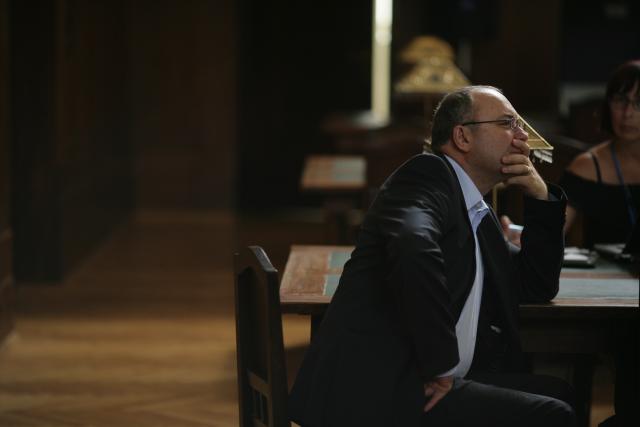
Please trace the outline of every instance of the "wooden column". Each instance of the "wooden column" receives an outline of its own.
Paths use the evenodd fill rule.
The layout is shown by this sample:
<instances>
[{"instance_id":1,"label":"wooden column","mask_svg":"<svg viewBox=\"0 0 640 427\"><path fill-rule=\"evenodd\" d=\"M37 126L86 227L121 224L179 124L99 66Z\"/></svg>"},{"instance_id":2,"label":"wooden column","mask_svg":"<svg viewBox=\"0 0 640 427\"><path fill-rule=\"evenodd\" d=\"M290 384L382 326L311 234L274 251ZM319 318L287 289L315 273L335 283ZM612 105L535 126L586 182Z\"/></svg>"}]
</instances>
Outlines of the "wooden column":
<instances>
[{"instance_id":1,"label":"wooden column","mask_svg":"<svg viewBox=\"0 0 640 427\"><path fill-rule=\"evenodd\" d=\"M14 271L17 281L57 281L86 256L130 211L132 203L132 154L129 141L128 34L127 3L123 0L100 0L89 2L69 0L22 0L11 2L10 10L11 68L11 108L12 210L11 221L14 243Z\"/></svg>"},{"instance_id":2,"label":"wooden column","mask_svg":"<svg viewBox=\"0 0 640 427\"><path fill-rule=\"evenodd\" d=\"M8 91L9 69L8 32L7 0L0 0L0 344L12 329L10 298L12 286L12 238L9 215L10 209L10 188L9 135L9 100Z\"/></svg>"}]
</instances>

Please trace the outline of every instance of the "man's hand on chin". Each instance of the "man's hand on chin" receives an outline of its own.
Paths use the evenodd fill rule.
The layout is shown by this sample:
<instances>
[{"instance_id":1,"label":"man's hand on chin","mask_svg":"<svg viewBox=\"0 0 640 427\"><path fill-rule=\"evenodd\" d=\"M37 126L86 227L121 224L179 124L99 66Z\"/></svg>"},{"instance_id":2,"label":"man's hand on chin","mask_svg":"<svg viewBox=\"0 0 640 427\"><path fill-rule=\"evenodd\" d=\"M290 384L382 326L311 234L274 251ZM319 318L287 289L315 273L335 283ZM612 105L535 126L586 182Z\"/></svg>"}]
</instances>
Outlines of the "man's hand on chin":
<instances>
[{"instance_id":1,"label":"man's hand on chin","mask_svg":"<svg viewBox=\"0 0 640 427\"><path fill-rule=\"evenodd\" d=\"M503 181L507 185L514 185L520 187L526 196L542 200L548 200L548 190L544 181L540 176L529 158L530 148L526 142L515 138L512 143L513 147L521 152L508 154L502 157L502 165L501 172L508 177Z\"/></svg>"},{"instance_id":2,"label":"man's hand on chin","mask_svg":"<svg viewBox=\"0 0 640 427\"><path fill-rule=\"evenodd\" d=\"M435 379L424 384L424 389L426 397L430 398L424 408L424 412L427 412L433 408L451 389L453 385L453 376L447 376L443 377L439 377Z\"/></svg>"}]
</instances>

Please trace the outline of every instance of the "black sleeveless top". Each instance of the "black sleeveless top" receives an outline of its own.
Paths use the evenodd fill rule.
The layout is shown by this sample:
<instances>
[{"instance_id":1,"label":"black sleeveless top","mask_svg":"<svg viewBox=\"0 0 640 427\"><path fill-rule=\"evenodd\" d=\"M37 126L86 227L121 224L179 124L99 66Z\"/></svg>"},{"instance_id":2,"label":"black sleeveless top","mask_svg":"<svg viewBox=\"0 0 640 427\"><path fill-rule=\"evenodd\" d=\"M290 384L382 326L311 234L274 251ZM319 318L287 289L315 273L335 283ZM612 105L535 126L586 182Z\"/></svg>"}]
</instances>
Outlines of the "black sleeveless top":
<instances>
[{"instance_id":1,"label":"black sleeveless top","mask_svg":"<svg viewBox=\"0 0 640 427\"><path fill-rule=\"evenodd\" d=\"M592 181L578 176L568 171L564 172L559 184L565 191L570 205L583 214L585 221L585 245L590 248L594 243L617 243L626 242L631 233L632 228L626 203L624 188L621 185L602 183L600 171L596 158L592 156L595 165L598 181ZM627 184L631 194L633 204L637 212L640 212L640 184Z\"/></svg>"}]
</instances>

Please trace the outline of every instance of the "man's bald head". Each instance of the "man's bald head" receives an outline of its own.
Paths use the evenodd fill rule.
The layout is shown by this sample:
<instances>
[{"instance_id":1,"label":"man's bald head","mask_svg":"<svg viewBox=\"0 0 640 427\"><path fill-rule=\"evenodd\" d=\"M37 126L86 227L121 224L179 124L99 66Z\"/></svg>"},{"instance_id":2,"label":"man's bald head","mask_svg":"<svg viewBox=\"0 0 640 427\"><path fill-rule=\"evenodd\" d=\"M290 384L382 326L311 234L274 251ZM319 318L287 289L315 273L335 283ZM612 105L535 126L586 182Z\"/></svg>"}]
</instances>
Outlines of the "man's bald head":
<instances>
[{"instance_id":1,"label":"man's bald head","mask_svg":"<svg viewBox=\"0 0 640 427\"><path fill-rule=\"evenodd\" d=\"M454 126L470 120L473 114L473 101L472 94L475 92L496 92L502 94L501 90L493 86L481 85L467 86L448 93L439 103L434 113L432 130L431 143L432 150L437 153L441 152L441 148L450 140Z\"/></svg>"}]
</instances>

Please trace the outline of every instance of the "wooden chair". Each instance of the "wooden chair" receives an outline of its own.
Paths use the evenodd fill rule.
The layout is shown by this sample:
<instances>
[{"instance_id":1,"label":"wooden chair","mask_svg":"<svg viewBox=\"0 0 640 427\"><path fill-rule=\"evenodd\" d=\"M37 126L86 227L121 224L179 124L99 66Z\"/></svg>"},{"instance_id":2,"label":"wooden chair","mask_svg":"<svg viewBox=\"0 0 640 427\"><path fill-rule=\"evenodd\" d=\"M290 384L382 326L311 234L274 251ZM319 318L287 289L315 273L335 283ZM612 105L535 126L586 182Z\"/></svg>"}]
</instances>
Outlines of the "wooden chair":
<instances>
[{"instance_id":1,"label":"wooden chair","mask_svg":"<svg viewBox=\"0 0 640 427\"><path fill-rule=\"evenodd\" d=\"M250 246L235 255L235 300L238 380L240 419L240 427L290 427L287 414L287 401L288 397L280 305L278 272L272 265L264 250L258 246Z\"/></svg>"}]
</instances>

